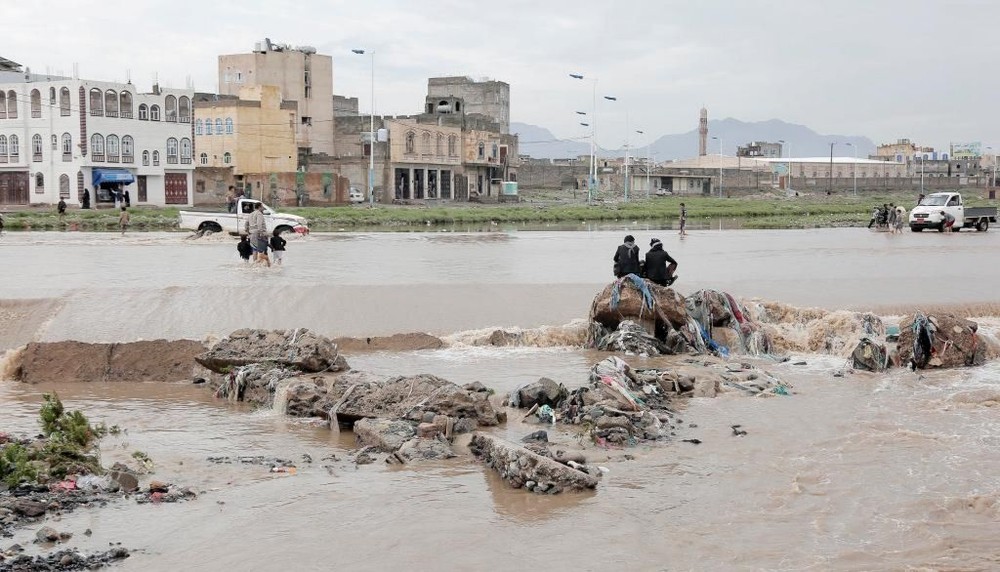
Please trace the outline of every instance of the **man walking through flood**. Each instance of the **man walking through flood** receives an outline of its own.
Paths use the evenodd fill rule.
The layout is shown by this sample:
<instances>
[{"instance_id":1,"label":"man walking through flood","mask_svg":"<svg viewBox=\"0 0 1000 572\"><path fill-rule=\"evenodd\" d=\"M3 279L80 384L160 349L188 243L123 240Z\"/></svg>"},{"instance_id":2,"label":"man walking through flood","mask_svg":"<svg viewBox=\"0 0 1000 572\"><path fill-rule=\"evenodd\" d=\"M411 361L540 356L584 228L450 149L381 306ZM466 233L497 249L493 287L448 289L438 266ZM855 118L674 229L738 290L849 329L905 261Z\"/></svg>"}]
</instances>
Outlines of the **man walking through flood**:
<instances>
[{"instance_id":1,"label":"man walking through flood","mask_svg":"<svg viewBox=\"0 0 1000 572\"><path fill-rule=\"evenodd\" d=\"M678 278L674 274L677 267L677 263L663 248L661 241L654 237L650 242L650 248L645 257L645 262L644 266L646 278L655 283L661 286L670 286Z\"/></svg>"},{"instance_id":2,"label":"man walking through flood","mask_svg":"<svg viewBox=\"0 0 1000 572\"><path fill-rule=\"evenodd\" d=\"M627 235L624 240L624 243L618 247L613 258L614 263L614 274L618 278L631 274L640 275L639 250L632 235Z\"/></svg>"},{"instance_id":3,"label":"man walking through flood","mask_svg":"<svg viewBox=\"0 0 1000 572\"><path fill-rule=\"evenodd\" d=\"M263 212L263 203L256 203L253 211L249 217L247 223L247 229L254 252L254 262L263 262L270 267L270 261L267 253L268 243L268 239L266 231L266 221Z\"/></svg>"}]
</instances>

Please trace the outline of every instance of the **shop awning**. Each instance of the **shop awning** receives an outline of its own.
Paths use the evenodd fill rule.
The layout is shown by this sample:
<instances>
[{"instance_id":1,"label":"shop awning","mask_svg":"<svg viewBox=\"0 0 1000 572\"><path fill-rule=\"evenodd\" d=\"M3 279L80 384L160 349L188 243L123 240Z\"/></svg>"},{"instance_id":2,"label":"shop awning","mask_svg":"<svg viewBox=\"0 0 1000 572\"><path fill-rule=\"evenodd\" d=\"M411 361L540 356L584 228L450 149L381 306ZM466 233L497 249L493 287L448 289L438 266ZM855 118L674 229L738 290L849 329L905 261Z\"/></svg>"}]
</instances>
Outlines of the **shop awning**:
<instances>
[{"instance_id":1,"label":"shop awning","mask_svg":"<svg viewBox=\"0 0 1000 572\"><path fill-rule=\"evenodd\" d=\"M93 180L93 185L96 187L103 183L111 183L130 184L136 180L130 171L123 169L96 168L92 170Z\"/></svg>"}]
</instances>

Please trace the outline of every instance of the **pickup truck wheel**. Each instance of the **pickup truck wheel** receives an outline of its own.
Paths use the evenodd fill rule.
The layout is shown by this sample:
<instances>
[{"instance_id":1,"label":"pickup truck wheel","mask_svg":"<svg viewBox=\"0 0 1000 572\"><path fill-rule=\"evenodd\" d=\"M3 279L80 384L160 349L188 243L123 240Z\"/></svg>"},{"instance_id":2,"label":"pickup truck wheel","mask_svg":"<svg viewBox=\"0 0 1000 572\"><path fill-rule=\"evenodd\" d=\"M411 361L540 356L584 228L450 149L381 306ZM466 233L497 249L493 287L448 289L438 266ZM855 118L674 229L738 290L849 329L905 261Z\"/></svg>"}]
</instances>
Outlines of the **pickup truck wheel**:
<instances>
[{"instance_id":1,"label":"pickup truck wheel","mask_svg":"<svg viewBox=\"0 0 1000 572\"><path fill-rule=\"evenodd\" d=\"M976 230L982 232L986 232L989 227L989 220L984 218L978 221L976 225Z\"/></svg>"},{"instance_id":2,"label":"pickup truck wheel","mask_svg":"<svg viewBox=\"0 0 1000 572\"><path fill-rule=\"evenodd\" d=\"M952 227L952 232L959 232L963 227L956 225Z\"/></svg>"},{"instance_id":3,"label":"pickup truck wheel","mask_svg":"<svg viewBox=\"0 0 1000 572\"><path fill-rule=\"evenodd\" d=\"M222 231L221 227L218 223L207 221L200 224L197 230L202 233L206 232L210 232L217 233Z\"/></svg>"},{"instance_id":4,"label":"pickup truck wheel","mask_svg":"<svg viewBox=\"0 0 1000 572\"><path fill-rule=\"evenodd\" d=\"M941 223L936 228L938 232L944 232L944 225L945 224Z\"/></svg>"},{"instance_id":5,"label":"pickup truck wheel","mask_svg":"<svg viewBox=\"0 0 1000 572\"><path fill-rule=\"evenodd\" d=\"M286 225L281 225L275 228L275 230L280 234L282 234L289 233L294 231L293 227Z\"/></svg>"},{"instance_id":6,"label":"pickup truck wheel","mask_svg":"<svg viewBox=\"0 0 1000 572\"><path fill-rule=\"evenodd\" d=\"M914 232L922 232L923 228L924 227L911 227L911 231Z\"/></svg>"}]
</instances>

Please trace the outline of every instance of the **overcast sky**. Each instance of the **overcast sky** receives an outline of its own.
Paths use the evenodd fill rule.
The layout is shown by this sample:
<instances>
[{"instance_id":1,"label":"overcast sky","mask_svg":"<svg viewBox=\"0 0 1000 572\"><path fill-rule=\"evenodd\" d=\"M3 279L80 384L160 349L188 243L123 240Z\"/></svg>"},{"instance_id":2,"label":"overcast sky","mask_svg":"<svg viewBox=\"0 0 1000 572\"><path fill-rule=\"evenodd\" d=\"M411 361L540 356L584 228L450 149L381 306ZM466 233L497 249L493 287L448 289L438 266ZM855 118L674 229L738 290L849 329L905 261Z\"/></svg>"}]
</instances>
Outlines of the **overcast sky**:
<instances>
[{"instance_id":1,"label":"overcast sky","mask_svg":"<svg viewBox=\"0 0 1000 572\"><path fill-rule=\"evenodd\" d=\"M249 52L257 39L315 47L334 58L334 93L360 96L362 113L370 109L369 59L350 53L351 48L375 49L377 112L391 114L419 113L430 75L463 75L494 78L511 84L511 120L543 125L562 138L583 138L576 110L590 112L592 85L569 77L570 72L598 78L598 141L605 147L619 147L636 128L652 137L694 129L702 104L713 119L732 117L746 121L778 119L806 125L823 134L865 135L880 143L907 137L917 143L946 147L950 141L981 141L1000 150L1000 117L992 111L1000 93L1000 2L993 0L699 0L531 0L492 2L448 0L300 0L296 2L155 0L83 2L66 0L5 2L0 55L31 67L32 71L70 74L75 62L83 78L124 81L128 72L139 88L147 91L156 73L164 86L184 87L189 78L201 92L217 89L217 54ZM643 136L631 134L633 144L645 144ZM603 95L616 96L617 102L602 100Z\"/></svg>"}]
</instances>

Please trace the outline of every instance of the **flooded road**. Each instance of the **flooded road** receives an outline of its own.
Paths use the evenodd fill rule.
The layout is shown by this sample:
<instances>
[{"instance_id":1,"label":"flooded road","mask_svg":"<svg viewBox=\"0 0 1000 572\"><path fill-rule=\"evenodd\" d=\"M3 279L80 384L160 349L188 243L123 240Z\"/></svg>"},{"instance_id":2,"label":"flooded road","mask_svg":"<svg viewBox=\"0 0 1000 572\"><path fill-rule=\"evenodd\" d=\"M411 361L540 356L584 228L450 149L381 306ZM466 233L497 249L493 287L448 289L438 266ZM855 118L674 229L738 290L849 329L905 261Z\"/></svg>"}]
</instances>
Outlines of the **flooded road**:
<instances>
[{"instance_id":1,"label":"flooded road","mask_svg":"<svg viewBox=\"0 0 1000 572\"><path fill-rule=\"evenodd\" d=\"M688 402L676 440L621 450L589 448L591 459L609 469L595 493L546 497L510 489L482 467L462 458L414 469L346 463L353 439L307 423L214 400L205 389L185 384L58 384L42 387L0 382L0 431L35 433L41 392L57 390L67 406L128 432L102 441L102 462L107 465L143 450L156 462L156 477L204 492L196 501L174 505L139 505L127 501L64 516L54 527L76 532L71 545L96 551L115 541L137 551L120 566L126 570L326 570L347 566L368 571L397 567L469 570L533 564L551 569L744 570L995 569L1000 563L1000 417L1000 362L952 372L832 375L846 364L840 357L806 354L784 363L754 360L793 387L793 396L757 400L733 393ZM6 234L0 242L0 263L18 273L0 285L0 339L7 349L30 340L126 341L143 338L214 337L239 327L308 327L329 335L374 335L421 330L449 337L451 346L438 350L348 354L352 367L382 375L433 373L459 384L479 381L503 393L544 375L575 388L602 354L571 347L486 348L468 345L465 330L503 326L559 326L586 316L592 297L610 278L610 257L624 232L459 233L318 235L290 241L285 268L268 270L243 267L229 239L187 241L177 234ZM1000 270L991 261L1000 240L995 233L886 235L848 230L696 232L682 242L672 232L657 233L680 264L682 294L706 287L793 304L858 308L948 304L978 310L991 307ZM296 475L270 474L266 467L210 463L208 456L260 455L292 459L300 468ZM497 432L514 440L538 427L512 421ZM995 313L985 313L983 333L994 338L1000 329ZM969 281L940 268L976 268L979 278ZM35 527L1 543L31 543ZM749 435L733 437L732 424L741 424ZM636 232L643 248L654 233Z\"/></svg>"}]
</instances>

